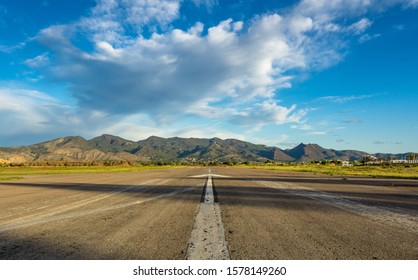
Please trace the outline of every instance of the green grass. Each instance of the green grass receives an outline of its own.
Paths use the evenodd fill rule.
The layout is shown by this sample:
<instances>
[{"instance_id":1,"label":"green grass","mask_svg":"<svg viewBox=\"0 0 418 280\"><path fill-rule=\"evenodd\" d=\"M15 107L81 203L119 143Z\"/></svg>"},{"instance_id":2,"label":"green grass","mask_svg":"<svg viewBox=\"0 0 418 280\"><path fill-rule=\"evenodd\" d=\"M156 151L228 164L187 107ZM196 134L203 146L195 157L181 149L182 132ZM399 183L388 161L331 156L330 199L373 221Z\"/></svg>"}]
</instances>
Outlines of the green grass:
<instances>
[{"instance_id":1,"label":"green grass","mask_svg":"<svg viewBox=\"0 0 418 280\"><path fill-rule=\"evenodd\" d=\"M301 164L299 165L285 165L281 166L265 165L240 165L236 167L245 168L256 168L283 171L308 172L331 175L356 176L389 177L392 178L399 178L418 179L418 165L408 167L399 165L379 166L353 166L345 167L333 165ZM19 179L23 178L22 175L53 174L77 174L100 173L131 172L136 172L146 170L154 170L172 168L180 168L185 166L176 166L171 166L39 166L17 167L0 167L0 181L6 180Z\"/></svg>"},{"instance_id":2,"label":"green grass","mask_svg":"<svg viewBox=\"0 0 418 280\"><path fill-rule=\"evenodd\" d=\"M19 179L23 179L23 177L21 176L0 176L0 181L13 180Z\"/></svg>"},{"instance_id":3,"label":"green grass","mask_svg":"<svg viewBox=\"0 0 418 280\"><path fill-rule=\"evenodd\" d=\"M286 171L307 172L331 175L338 175L361 176L382 177L397 178L418 179L418 166L389 165L390 166L351 166L345 167L333 165L302 164L300 165L294 165L272 166L267 165L259 166L248 166L242 165L238 167L254 168L258 168L265 169Z\"/></svg>"},{"instance_id":4,"label":"green grass","mask_svg":"<svg viewBox=\"0 0 418 280\"><path fill-rule=\"evenodd\" d=\"M130 172L134 172L146 170L151 170L173 168L178 166L27 166L25 167L0 167L0 178L9 178L4 176L33 175L54 174L77 174L100 173Z\"/></svg>"}]
</instances>

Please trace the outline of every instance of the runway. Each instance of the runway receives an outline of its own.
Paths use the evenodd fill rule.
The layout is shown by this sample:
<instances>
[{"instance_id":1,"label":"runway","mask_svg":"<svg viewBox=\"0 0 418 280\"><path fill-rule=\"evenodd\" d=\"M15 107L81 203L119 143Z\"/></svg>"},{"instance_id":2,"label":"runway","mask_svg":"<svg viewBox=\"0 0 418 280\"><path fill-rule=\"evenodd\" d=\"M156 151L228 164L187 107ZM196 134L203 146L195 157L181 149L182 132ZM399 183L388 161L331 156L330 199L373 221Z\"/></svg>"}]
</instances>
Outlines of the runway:
<instances>
[{"instance_id":1,"label":"runway","mask_svg":"<svg viewBox=\"0 0 418 280\"><path fill-rule=\"evenodd\" d=\"M284 172L256 169L216 167L198 167L122 173L63 175L32 175L20 180L0 182L0 259L221 259L418 259L418 180L412 180L347 177ZM212 250L211 254L195 253L198 246L202 252ZM208 181L212 192L208 194ZM206 195L213 197L205 202ZM200 233L196 235L196 231L200 226ZM209 230L200 225L208 226Z\"/></svg>"}]
</instances>

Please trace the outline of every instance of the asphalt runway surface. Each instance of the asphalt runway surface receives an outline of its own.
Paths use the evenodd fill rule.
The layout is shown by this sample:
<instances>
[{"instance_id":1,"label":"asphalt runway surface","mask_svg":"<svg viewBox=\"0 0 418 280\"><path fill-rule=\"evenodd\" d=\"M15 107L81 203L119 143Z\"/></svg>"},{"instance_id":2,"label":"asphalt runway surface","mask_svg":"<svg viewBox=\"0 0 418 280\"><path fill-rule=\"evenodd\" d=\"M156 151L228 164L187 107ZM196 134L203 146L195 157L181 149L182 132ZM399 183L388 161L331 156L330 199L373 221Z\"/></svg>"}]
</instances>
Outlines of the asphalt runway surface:
<instances>
[{"instance_id":1,"label":"asphalt runway surface","mask_svg":"<svg viewBox=\"0 0 418 280\"><path fill-rule=\"evenodd\" d=\"M262 259L298 259L302 260L317 259L387 259L418 260L418 180L390 179L344 176L334 176L255 169L216 167L197 167L123 173L54 175L33 175L17 180L0 182L0 259Z\"/></svg>"}]
</instances>

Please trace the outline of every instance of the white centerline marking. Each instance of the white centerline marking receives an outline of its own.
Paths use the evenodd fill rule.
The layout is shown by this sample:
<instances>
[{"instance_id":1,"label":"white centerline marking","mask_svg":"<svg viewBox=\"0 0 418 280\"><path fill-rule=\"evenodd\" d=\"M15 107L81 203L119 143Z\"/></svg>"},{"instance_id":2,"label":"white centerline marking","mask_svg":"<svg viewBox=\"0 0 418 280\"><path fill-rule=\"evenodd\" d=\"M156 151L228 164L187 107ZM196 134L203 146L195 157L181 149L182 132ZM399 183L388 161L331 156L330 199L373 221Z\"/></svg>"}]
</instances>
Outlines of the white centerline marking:
<instances>
[{"instance_id":1,"label":"white centerline marking","mask_svg":"<svg viewBox=\"0 0 418 280\"><path fill-rule=\"evenodd\" d=\"M199 205L199 209L195 219L194 226L189 241L188 250L186 255L186 259L191 260L229 260L229 255L224 234L224 229L221 217L221 213L219 203L214 203L214 196L212 179L213 173L207 178L204 202Z\"/></svg>"},{"instance_id":2,"label":"white centerline marking","mask_svg":"<svg viewBox=\"0 0 418 280\"><path fill-rule=\"evenodd\" d=\"M205 195L204 202L207 203L213 204L214 202L214 196L213 189L212 178L210 175L207 180L206 186L206 190Z\"/></svg>"}]
</instances>

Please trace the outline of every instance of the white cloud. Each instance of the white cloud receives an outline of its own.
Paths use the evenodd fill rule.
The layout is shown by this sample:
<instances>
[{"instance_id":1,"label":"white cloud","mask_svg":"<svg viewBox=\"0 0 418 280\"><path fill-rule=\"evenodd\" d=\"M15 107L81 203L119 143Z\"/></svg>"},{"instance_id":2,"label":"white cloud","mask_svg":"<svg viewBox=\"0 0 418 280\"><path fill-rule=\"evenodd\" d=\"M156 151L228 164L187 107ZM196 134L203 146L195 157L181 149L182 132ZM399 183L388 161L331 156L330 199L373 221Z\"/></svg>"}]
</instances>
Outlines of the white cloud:
<instances>
[{"instance_id":1,"label":"white cloud","mask_svg":"<svg viewBox=\"0 0 418 280\"><path fill-rule=\"evenodd\" d=\"M406 2L405 0L404 6L408 8L414 8L418 7L418 0L407 0Z\"/></svg>"},{"instance_id":2,"label":"white cloud","mask_svg":"<svg viewBox=\"0 0 418 280\"><path fill-rule=\"evenodd\" d=\"M192 1L196 6L201 7L201 6L206 7L209 11L214 7L218 5L219 5L219 0L192 0Z\"/></svg>"},{"instance_id":3,"label":"white cloud","mask_svg":"<svg viewBox=\"0 0 418 280\"><path fill-rule=\"evenodd\" d=\"M369 28L372 24L372 23L369 19L365 18L363 18L358 21L354 23L349 26L348 25L348 29L353 31L355 35L356 34L361 34Z\"/></svg>"},{"instance_id":4,"label":"white cloud","mask_svg":"<svg viewBox=\"0 0 418 280\"><path fill-rule=\"evenodd\" d=\"M156 22L159 24L164 25L169 23L173 20L178 17L180 5L179 1L167 0L151 0L145 1L129 0L125 0L124 2L127 13L127 22L133 25L142 26L149 23Z\"/></svg>"},{"instance_id":5,"label":"white cloud","mask_svg":"<svg viewBox=\"0 0 418 280\"><path fill-rule=\"evenodd\" d=\"M26 44L26 42L22 42L15 45L10 46L8 45L0 45L0 52L7 53L5 54L11 53L15 51L23 48Z\"/></svg>"},{"instance_id":6,"label":"white cloud","mask_svg":"<svg viewBox=\"0 0 418 280\"><path fill-rule=\"evenodd\" d=\"M371 98L378 96L380 94L370 94L366 95L360 95L342 96L325 96L317 99L317 101L325 102L338 103L344 103L356 100L359 100Z\"/></svg>"},{"instance_id":7,"label":"white cloud","mask_svg":"<svg viewBox=\"0 0 418 280\"><path fill-rule=\"evenodd\" d=\"M302 124L295 125L291 125L291 128L294 129L304 130L307 131L315 129L310 125L305 123L300 123Z\"/></svg>"},{"instance_id":8,"label":"white cloud","mask_svg":"<svg viewBox=\"0 0 418 280\"><path fill-rule=\"evenodd\" d=\"M312 30L313 26L313 21L311 17L305 17L298 15L294 15L296 16L291 17L289 21L289 30L294 34L300 34Z\"/></svg>"},{"instance_id":9,"label":"white cloud","mask_svg":"<svg viewBox=\"0 0 418 280\"><path fill-rule=\"evenodd\" d=\"M3 137L29 133L43 133L52 128L47 125L54 121L54 129L58 129L59 125L67 121L65 111L53 105L58 104L57 100L46 94L38 91L19 89L8 89L0 88L0 127L3 128L0 133Z\"/></svg>"},{"instance_id":10,"label":"white cloud","mask_svg":"<svg viewBox=\"0 0 418 280\"><path fill-rule=\"evenodd\" d=\"M294 123L306 130L303 119L308 114L308 109L297 109L297 104L286 107L275 101L281 89L292 87L292 79L300 72L326 68L342 60L350 38L368 39L366 32L373 22L367 17L369 11L378 12L403 1L392 0L377 1L373 0L346 0L324 1L304 0L282 14L272 13L258 16L244 22L227 19L212 26L205 26L198 21L183 30L170 25L180 17L180 1L156 0L141 1L125 0L102 0L87 15L72 24L51 26L40 31L36 39L48 48L49 56L45 53L26 61L27 65L39 66L49 58L49 65L45 72L51 78L65 83L83 112L99 112L107 116L116 116L122 120L139 114L146 115L160 125L190 115L208 119L223 119L231 123L259 126L274 124ZM363 95L344 97L332 96L322 97L322 101L341 103L372 96ZM75 42L84 39L91 44L93 50L81 50ZM195 1L196 5L216 5L216 1Z\"/></svg>"},{"instance_id":11,"label":"white cloud","mask_svg":"<svg viewBox=\"0 0 418 280\"><path fill-rule=\"evenodd\" d=\"M153 119L148 116L140 114L136 114L128 117L122 118L116 122L113 123L104 128L100 127L95 128L94 134L98 135L102 133L106 133L120 136L124 138L137 141L137 140L141 140L153 135L161 137L183 137L187 138L191 137L196 138L208 138L217 137L222 139L233 138L247 141L245 133L238 134L230 131L226 131L222 129L222 123L216 121L203 124L194 124L188 123L186 119L181 121L175 126L169 124L157 125Z\"/></svg>"},{"instance_id":12,"label":"white cloud","mask_svg":"<svg viewBox=\"0 0 418 280\"><path fill-rule=\"evenodd\" d=\"M297 110L295 105L293 105L288 108L283 106L278 105L277 101L271 100L265 100L263 102L245 106L240 108L229 108L212 106L205 102L192 107L187 112L187 113L205 118L229 121L230 123L254 127L258 130L263 126L269 124L281 125L287 123L300 123L307 112L303 109Z\"/></svg>"},{"instance_id":13,"label":"white cloud","mask_svg":"<svg viewBox=\"0 0 418 280\"><path fill-rule=\"evenodd\" d=\"M284 35L280 16L273 15L260 18L254 22L247 33L241 33L244 23L226 20L213 27L209 27L207 35L202 35L203 25L199 23L185 31L177 29L164 33L154 33L150 38L138 37L122 48L105 41L97 41L95 51L91 53L82 52L70 43L68 33L73 32L71 27L56 26L50 27L40 32L39 41L48 46L54 51L57 62L50 71L55 77L69 84L73 94L79 101L80 107L114 113L133 114L139 112L155 114L159 117L190 111L203 100L210 99L222 100L226 97L233 100L231 104L242 104L257 99L267 99L256 106L262 111L271 113L266 119L278 124L299 120L300 115L289 113L296 109L273 105L267 101L274 96L276 90L290 86L291 76L284 75L284 71L305 66L304 58L296 43ZM242 114L252 116L247 108Z\"/></svg>"},{"instance_id":14,"label":"white cloud","mask_svg":"<svg viewBox=\"0 0 418 280\"><path fill-rule=\"evenodd\" d=\"M401 145L404 143L400 141L383 141L377 140L372 142L374 143L372 144L377 145Z\"/></svg>"},{"instance_id":15,"label":"white cloud","mask_svg":"<svg viewBox=\"0 0 418 280\"><path fill-rule=\"evenodd\" d=\"M92 9L90 15L82 18L79 22L75 23L76 26L86 32L91 32L89 39L94 42L103 41L118 45L124 45L137 35L141 34L144 28L152 30L161 28L163 29L171 22L179 16L180 1L176 0L149 0L145 1L129 0L118 1L114 0L103 0L97 1L97 5Z\"/></svg>"},{"instance_id":16,"label":"white cloud","mask_svg":"<svg viewBox=\"0 0 418 280\"><path fill-rule=\"evenodd\" d=\"M323 131L313 131L306 133L306 135L326 135L327 133Z\"/></svg>"},{"instance_id":17,"label":"white cloud","mask_svg":"<svg viewBox=\"0 0 418 280\"><path fill-rule=\"evenodd\" d=\"M233 118L232 117L232 122L239 124L247 125L262 124L274 124L279 125L287 123L296 123L301 122L301 119L305 116L306 112L303 110L296 110L296 105L292 105L292 106L288 108L278 105L276 101L271 100L267 100L257 104L249 108L246 108L238 112L240 113Z\"/></svg>"},{"instance_id":18,"label":"white cloud","mask_svg":"<svg viewBox=\"0 0 418 280\"><path fill-rule=\"evenodd\" d=\"M49 53L47 52L30 59L25 60L24 63L29 66L33 68L35 68L44 67L48 65L49 61L49 56L48 58Z\"/></svg>"},{"instance_id":19,"label":"white cloud","mask_svg":"<svg viewBox=\"0 0 418 280\"><path fill-rule=\"evenodd\" d=\"M361 16L369 12L382 12L395 5L402 5L405 7L414 7L418 6L418 0L302 0L297 6L295 10L306 15L313 15L317 18L325 21L330 19L334 19L340 17L356 17Z\"/></svg>"},{"instance_id":20,"label":"white cloud","mask_svg":"<svg viewBox=\"0 0 418 280\"><path fill-rule=\"evenodd\" d=\"M359 43L362 43L372 40L381 36L381 34L375 34L371 35L369 34L365 34L363 35L358 39Z\"/></svg>"}]
</instances>

